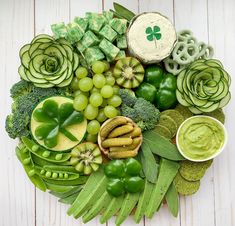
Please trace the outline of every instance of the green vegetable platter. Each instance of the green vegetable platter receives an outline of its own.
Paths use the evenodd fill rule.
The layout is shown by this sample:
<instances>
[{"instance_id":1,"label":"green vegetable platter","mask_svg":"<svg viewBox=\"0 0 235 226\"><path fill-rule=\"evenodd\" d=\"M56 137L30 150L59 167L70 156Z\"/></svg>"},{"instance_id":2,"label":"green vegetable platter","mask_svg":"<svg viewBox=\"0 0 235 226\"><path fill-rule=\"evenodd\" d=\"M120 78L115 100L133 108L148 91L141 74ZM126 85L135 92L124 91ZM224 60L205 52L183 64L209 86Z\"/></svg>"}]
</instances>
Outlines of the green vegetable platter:
<instances>
[{"instance_id":1,"label":"green vegetable platter","mask_svg":"<svg viewBox=\"0 0 235 226\"><path fill-rule=\"evenodd\" d=\"M18 72L20 81L13 85L10 92L13 101L11 112L6 119L5 127L9 137L20 140L15 152L30 181L43 192L49 191L51 195L58 197L59 201L68 205L67 215L79 218L85 223L98 216L101 223L106 223L112 216L116 217L116 225L121 225L130 214L138 224L143 217L151 218L163 205L167 205L171 214L177 218L179 210L179 196L194 195L200 188L200 182L216 156L222 152L227 142L227 132L224 126L225 118L223 110L231 98L230 89L231 77L219 60L213 58L213 47L198 40L190 30L184 30L177 32L169 19L159 12L148 12L137 15L115 2L114 9L100 13L87 12L84 17L77 17L68 24L60 23L51 25L52 34L39 34L21 48L19 53L20 63Z\"/></svg>"}]
</instances>

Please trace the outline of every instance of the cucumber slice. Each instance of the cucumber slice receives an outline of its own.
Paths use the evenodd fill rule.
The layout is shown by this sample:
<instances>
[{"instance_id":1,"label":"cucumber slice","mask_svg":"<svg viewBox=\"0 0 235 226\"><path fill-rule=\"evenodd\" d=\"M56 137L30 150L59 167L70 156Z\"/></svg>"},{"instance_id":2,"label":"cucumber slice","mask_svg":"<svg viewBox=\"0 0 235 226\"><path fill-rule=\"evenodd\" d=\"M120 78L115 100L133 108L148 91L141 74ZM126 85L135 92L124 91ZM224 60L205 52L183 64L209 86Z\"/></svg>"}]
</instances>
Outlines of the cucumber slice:
<instances>
[{"instance_id":1,"label":"cucumber slice","mask_svg":"<svg viewBox=\"0 0 235 226\"><path fill-rule=\"evenodd\" d=\"M31 45L29 44L27 44L22 47L21 48L19 53L20 59L24 53L28 51Z\"/></svg>"},{"instance_id":2,"label":"cucumber slice","mask_svg":"<svg viewBox=\"0 0 235 226\"><path fill-rule=\"evenodd\" d=\"M74 62L73 67L73 71L77 71L76 70L79 65L79 58L78 54L74 53L73 54Z\"/></svg>"},{"instance_id":3,"label":"cucumber slice","mask_svg":"<svg viewBox=\"0 0 235 226\"><path fill-rule=\"evenodd\" d=\"M28 51L24 53L23 54L21 58L21 62L24 67L28 69L29 65L29 63L31 59L29 55Z\"/></svg>"},{"instance_id":4,"label":"cucumber slice","mask_svg":"<svg viewBox=\"0 0 235 226\"><path fill-rule=\"evenodd\" d=\"M26 75L25 70L25 69L22 65L18 68L18 72L20 76L23 80L29 81L29 80Z\"/></svg>"},{"instance_id":5,"label":"cucumber slice","mask_svg":"<svg viewBox=\"0 0 235 226\"><path fill-rule=\"evenodd\" d=\"M35 36L31 42L31 44L35 43L36 42L44 42L42 43L47 42L55 41L54 40L54 38L49 35L45 34L39 34L41 35L37 35L36 38Z\"/></svg>"},{"instance_id":6,"label":"cucumber slice","mask_svg":"<svg viewBox=\"0 0 235 226\"><path fill-rule=\"evenodd\" d=\"M38 42L34 43L33 43L30 47L28 51L29 54L32 58L32 54L34 53L34 51L38 49L41 44L42 43L36 43Z\"/></svg>"}]
</instances>

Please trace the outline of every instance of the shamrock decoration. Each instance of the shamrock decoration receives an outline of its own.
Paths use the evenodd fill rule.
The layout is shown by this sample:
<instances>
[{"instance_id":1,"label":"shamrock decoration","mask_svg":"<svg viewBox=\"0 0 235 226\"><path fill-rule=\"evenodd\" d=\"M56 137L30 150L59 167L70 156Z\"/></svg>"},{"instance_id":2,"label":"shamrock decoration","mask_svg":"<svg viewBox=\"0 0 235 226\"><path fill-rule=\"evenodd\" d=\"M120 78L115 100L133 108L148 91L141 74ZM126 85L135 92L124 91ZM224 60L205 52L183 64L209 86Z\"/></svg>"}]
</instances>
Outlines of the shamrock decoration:
<instances>
[{"instance_id":1,"label":"shamrock decoration","mask_svg":"<svg viewBox=\"0 0 235 226\"><path fill-rule=\"evenodd\" d=\"M160 27L156 26L152 27L154 28L148 27L146 29L147 38L149 41L153 41L156 37L156 40L160 40L161 38Z\"/></svg>"},{"instance_id":2,"label":"shamrock decoration","mask_svg":"<svg viewBox=\"0 0 235 226\"><path fill-rule=\"evenodd\" d=\"M33 118L38 122L42 123L37 127L35 131L35 135L38 140L43 140L46 147L51 148L55 147L58 142L58 138L59 132L63 134L72 141L77 141L77 138L66 129L69 126L81 123L85 119L81 113L74 110L72 103L62 103L59 108L57 101L52 100L46 100L43 104L42 108L36 109L33 113Z\"/></svg>"}]
</instances>

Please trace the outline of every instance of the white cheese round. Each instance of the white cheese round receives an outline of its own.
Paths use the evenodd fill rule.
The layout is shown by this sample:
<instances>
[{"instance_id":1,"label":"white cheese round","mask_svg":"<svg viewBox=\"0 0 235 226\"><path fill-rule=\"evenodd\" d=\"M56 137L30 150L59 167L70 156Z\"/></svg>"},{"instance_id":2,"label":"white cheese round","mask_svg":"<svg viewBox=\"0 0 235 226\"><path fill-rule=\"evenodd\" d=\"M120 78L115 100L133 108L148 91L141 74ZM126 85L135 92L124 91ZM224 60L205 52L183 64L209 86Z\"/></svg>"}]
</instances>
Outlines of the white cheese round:
<instances>
[{"instance_id":1,"label":"white cheese round","mask_svg":"<svg viewBox=\"0 0 235 226\"><path fill-rule=\"evenodd\" d=\"M151 12L149 13L143 13L134 17L128 28L127 35L128 47L130 54L140 59L142 62L147 64L160 62L165 58L170 55L177 41L177 35L175 29L173 25L168 18L156 12Z\"/></svg>"}]
</instances>

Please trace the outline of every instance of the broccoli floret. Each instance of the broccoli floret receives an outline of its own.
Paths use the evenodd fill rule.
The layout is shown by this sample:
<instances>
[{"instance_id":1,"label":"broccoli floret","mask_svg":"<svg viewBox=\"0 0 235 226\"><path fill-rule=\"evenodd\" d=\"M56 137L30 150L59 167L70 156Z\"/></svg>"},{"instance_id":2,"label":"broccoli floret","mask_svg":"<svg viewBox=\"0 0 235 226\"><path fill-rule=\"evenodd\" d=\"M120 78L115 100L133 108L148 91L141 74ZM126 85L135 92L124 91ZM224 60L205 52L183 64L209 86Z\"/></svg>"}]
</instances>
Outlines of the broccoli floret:
<instances>
[{"instance_id":1,"label":"broccoli floret","mask_svg":"<svg viewBox=\"0 0 235 226\"><path fill-rule=\"evenodd\" d=\"M18 82L13 85L10 90L11 97L14 99L18 98L18 97L23 95L26 94L30 93L32 91L33 87L32 83L28 82L24 80L22 80Z\"/></svg>"},{"instance_id":2,"label":"broccoli floret","mask_svg":"<svg viewBox=\"0 0 235 226\"><path fill-rule=\"evenodd\" d=\"M119 94L121 98L123 103L126 105L130 107L133 107L137 99L135 96L134 92L130 90L124 89L120 89L119 92Z\"/></svg>"},{"instance_id":3,"label":"broccoli floret","mask_svg":"<svg viewBox=\"0 0 235 226\"><path fill-rule=\"evenodd\" d=\"M17 137L28 136L29 136L29 130L28 126L30 119L27 113L14 112L16 113L12 114L11 114L7 116L5 124L5 128L9 136L10 137L14 139Z\"/></svg>"},{"instance_id":4,"label":"broccoli floret","mask_svg":"<svg viewBox=\"0 0 235 226\"><path fill-rule=\"evenodd\" d=\"M135 98L135 102L131 107L126 104L125 100L128 99L128 94L126 94L125 97L126 99L122 101L124 102L123 103L120 108L121 112L121 114L132 119L133 121L137 123L137 124L143 131L148 130L154 129L158 121L160 116L160 112L159 111L154 105L142 98Z\"/></svg>"}]
</instances>

